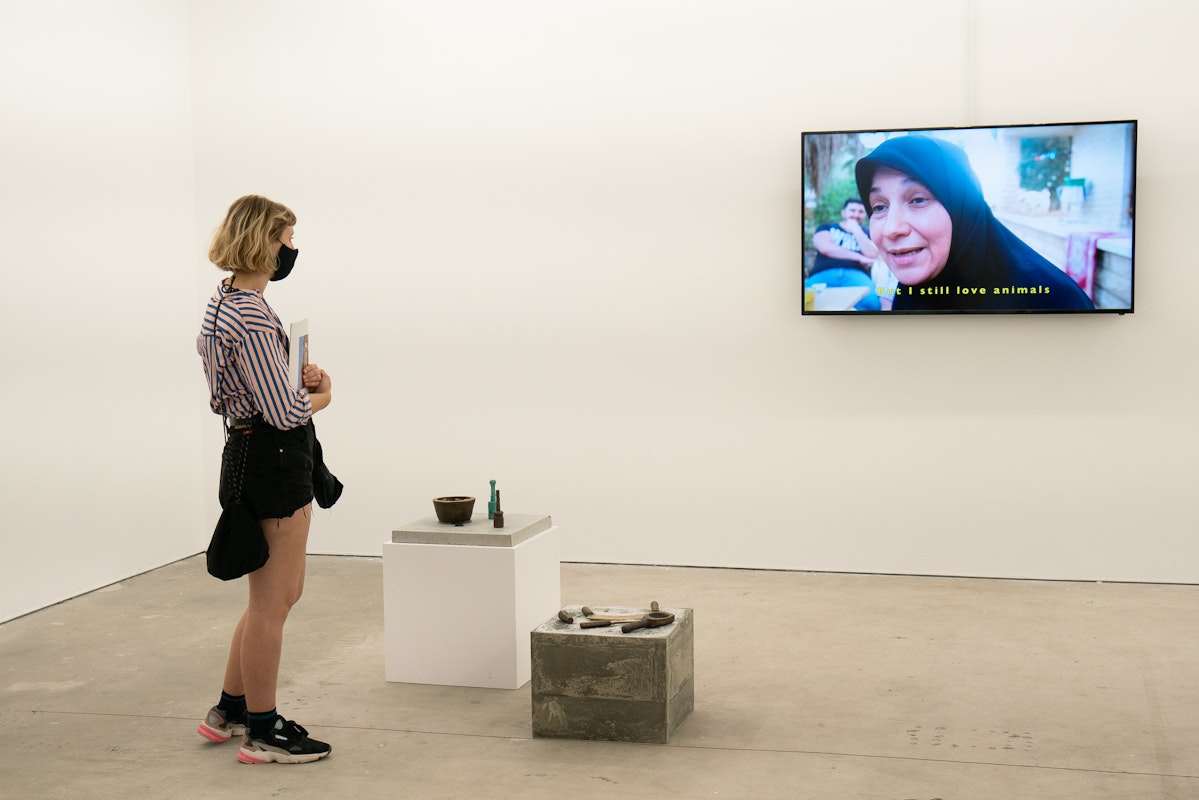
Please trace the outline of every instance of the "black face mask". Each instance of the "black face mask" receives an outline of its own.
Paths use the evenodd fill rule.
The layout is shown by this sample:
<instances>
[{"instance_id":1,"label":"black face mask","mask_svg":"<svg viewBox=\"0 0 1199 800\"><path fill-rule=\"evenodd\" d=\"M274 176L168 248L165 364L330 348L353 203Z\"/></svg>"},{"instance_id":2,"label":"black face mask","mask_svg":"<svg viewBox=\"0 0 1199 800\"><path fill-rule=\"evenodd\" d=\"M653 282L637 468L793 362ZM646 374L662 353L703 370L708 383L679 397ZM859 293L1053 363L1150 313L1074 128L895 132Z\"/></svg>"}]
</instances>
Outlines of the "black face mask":
<instances>
[{"instance_id":1,"label":"black face mask","mask_svg":"<svg viewBox=\"0 0 1199 800\"><path fill-rule=\"evenodd\" d=\"M286 245L282 244L277 255L277 267L275 272L270 279L270 281L277 281L282 280L288 276L294 267L296 259L298 255L298 249L291 248Z\"/></svg>"}]
</instances>

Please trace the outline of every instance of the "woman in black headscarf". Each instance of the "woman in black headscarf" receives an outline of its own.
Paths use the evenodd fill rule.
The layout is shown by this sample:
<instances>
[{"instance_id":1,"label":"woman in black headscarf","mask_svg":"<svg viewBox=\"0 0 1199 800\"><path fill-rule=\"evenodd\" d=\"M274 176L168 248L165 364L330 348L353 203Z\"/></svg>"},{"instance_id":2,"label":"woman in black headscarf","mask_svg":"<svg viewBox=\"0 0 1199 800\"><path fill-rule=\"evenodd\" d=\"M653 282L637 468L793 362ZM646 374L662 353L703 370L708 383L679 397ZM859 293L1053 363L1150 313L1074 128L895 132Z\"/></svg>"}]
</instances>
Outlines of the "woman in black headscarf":
<instances>
[{"instance_id":1,"label":"woman in black headscarf","mask_svg":"<svg viewBox=\"0 0 1199 800\"><path fill-rule=\"evenodd\" d=\"M861 197L866 200L871 238L884 261L899 280L893 310L1008 311L1092 310L1094 304L1070 277L1027 245L995 218L985 200L980 185L964 151L947 141L911 134L885 142L856 164L856 177Z\"/></svg>"}]
</instances>

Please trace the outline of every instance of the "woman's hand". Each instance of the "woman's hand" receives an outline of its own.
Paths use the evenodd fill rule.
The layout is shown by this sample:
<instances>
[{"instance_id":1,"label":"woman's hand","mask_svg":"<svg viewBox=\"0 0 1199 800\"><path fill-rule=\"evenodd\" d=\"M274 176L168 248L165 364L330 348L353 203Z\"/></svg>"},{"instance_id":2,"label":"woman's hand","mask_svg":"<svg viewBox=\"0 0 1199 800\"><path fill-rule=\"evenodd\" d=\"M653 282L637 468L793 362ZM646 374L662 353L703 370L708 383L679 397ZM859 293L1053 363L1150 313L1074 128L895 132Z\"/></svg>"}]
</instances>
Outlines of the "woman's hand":
<instances>
[{"instance_id":1,"label":"woman's hand","mask_svg":"<svg viewBox=\"0 0 1199 800\"><path fill-rule=\"evenodd\" d=\"M328 373L314 364L308 364L303 369L303 383L306 389L311 393L321 393L323 394L331 392L331 379Z\"/></svg>"},{"instance_id":2,"label":"woman's hand","mask_svg":"<svg viewBox=\"0 0 1199 800\"><path fill-rule=\"evenodd\" d=\"M328 373L314 364L309 364L303 368L302 379L305 387L308 391L312 409L314 413L327 407L331 401L331 379Z\"/></svg>"}]
</instances>

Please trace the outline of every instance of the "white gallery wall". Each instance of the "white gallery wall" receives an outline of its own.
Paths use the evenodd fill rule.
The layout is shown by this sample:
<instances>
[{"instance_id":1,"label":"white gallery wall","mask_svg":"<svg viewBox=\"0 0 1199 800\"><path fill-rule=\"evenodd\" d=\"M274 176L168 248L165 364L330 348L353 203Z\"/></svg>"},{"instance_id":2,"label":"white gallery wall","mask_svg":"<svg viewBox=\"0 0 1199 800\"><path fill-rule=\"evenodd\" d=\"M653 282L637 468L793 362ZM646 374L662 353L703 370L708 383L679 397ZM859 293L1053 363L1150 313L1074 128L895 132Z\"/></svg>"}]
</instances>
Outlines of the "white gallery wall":
<instances>
[{"instance_id":1,"label":"white gallery wall","mask_svg":"<svg viewBox=\"0 0 1199 800\"><path fill-rule=\"evenodd\" d=\"M195 184L188 3L153 0L90 3L44 0L34 3L2 0L0 7L0 344L0 396L5 420L0 485L0 619L5 619L166 563L196 549L207 497L202 496L202 442L196 411L196 359L187 352L196 327L194 258L200 246L194 221Z\"/></svg>"},{"instance_id":2,"label":"white gallery wall","mask_svg":"<svg viewBox=\"0 0 1199 800\"><path fill-rule=\"evenodd\" d=\"M661 0L413 0L409 2L226 0L2 4L1 58L20 102L3 108L4 340L11 372L0 598L0 620L202 549L213 526L221 425L207 410L194 338L202 303L220 275L204 259L208 237L235 196L262 192L294 207L300 256L294 276L266 293L284 319L310 318L314 359L334 375L334 404L316 419L330 465L348 485L342 503L315 516L312 552L376 555L394 527L431 514L434 495L474 493L484 514L489 478L497 479L509 513L550 513L562 528L564 560L984 576L1199 582L1191 454L1199 444L1187 347L1196 337L1185 192L1196 181L1186 80L1199 62L1184 34L1195 12L1164 0L1046 4L1016 0L865 1L847 18L837 4ZM1136 314L1126 316L801 318L801 133L806 130L1127 119L1139 119ZM81 31L62 44L63 16Z\"/></svg>"}]
</instances>

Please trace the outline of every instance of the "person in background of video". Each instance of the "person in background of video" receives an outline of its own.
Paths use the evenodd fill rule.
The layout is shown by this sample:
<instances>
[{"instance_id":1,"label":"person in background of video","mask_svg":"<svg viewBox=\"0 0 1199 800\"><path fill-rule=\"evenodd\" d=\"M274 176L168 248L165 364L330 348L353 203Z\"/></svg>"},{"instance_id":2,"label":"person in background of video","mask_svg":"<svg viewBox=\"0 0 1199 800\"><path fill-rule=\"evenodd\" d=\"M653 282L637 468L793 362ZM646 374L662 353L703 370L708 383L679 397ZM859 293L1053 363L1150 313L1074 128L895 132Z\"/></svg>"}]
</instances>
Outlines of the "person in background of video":
<instances>
[{"instance_id":1,"label":"person in background of video","mask_svg":"<svg viewBox=\"0 0 1199 800\"><path fill-rule=\"evenodd\" d=\"M855 310L880 311L880 304L871 275L871 268L879 252L862 224L866 219L866 209L861 199L852 197L843 204L840 222L820 224L812 240L816 253L812 273L804 283L805 290L822 283L830 287L844 287L861 286L867 288L867 292L855 306Z\"/></svg>"},{"instance_id":2,"label":"person in background of video","mask_svg":"<svg viewBox=\"0 0 1199 800\"><path fill-rule=\"evenodd\" d=\"M1065 273L1016 236L994 217L964 150L947 141L919 135L908 135L884 142L856 164L856 179L862 197L867 198L871 239L899 283L892 309L899 310L1089 310L1095 307L1084 291Z\"/></svg>"}]
</instances>

